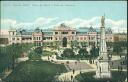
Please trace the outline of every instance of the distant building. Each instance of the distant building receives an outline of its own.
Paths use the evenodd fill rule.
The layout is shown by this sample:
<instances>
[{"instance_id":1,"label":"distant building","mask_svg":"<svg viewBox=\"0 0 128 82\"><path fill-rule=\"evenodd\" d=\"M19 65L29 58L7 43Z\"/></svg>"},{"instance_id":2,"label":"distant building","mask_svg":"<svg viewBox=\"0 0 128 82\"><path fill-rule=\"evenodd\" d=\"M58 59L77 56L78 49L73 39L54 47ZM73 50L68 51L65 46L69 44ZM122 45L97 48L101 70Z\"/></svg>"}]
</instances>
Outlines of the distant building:
<instances>
[{"instance_id":1,"label":"distant building","mask_svg":"<svg viewBox=\"0 0 128 82\"><path fill-rule=\"evenodd\" d=\"M12 29L9 30L9 44L22 43L33 43L37 46L42 46L43 40L43 34L42 30L41 30L38 28L33 31L20 30Z\"/></svg>"},{"instance_id":2,"label":"distant building","mask_svg":"<svg viewBox=\"0 0 128 82\"><path fill-rule=\"evenodd\" d=\"M4 45L2 44L6 45L10 42L8 42L9 35L8 37L7 31L2 31L0 28L0 45Z\"/></svg>"},{"instance_id":3,"label":"distant building","mask_svg":"<svg viewBox=\"0 0 128 82\"><path fill-rule=\"evenodd\" d=\"M117 33L113 35L114 39L114 42L125 41L127 41L127 34L125 33Z\"/></svg>"},{"instance_id":4,"label":"distant building","mask_svg":"<svg viewBox=\"0 0 128 82\"><path fill-rule=\"evenodd\" d=\"M37 28L34 30L25 30L21 29L23 30L10 29L9 31L8 42L9 44L22 43L33 43L37 46L54 46L59 45L61 47L66 47L70 48L73 43L74 45L75 41L77 46L86 46L90 45L95 44L97 47L100 39L100 32L99 30L101 29L95 29L91 26L92 27L80 27L77 29L67 26L63 23L58 26L53 28L54 29L42 29L42 30L38 28ZM111 29L106 29L106 41L109 42L113 42L117 41L116 39L120 40L118 41L126 40L127 36L122 34L116 35L118 34L113 34Z\"/></svg>"}]
</instances>

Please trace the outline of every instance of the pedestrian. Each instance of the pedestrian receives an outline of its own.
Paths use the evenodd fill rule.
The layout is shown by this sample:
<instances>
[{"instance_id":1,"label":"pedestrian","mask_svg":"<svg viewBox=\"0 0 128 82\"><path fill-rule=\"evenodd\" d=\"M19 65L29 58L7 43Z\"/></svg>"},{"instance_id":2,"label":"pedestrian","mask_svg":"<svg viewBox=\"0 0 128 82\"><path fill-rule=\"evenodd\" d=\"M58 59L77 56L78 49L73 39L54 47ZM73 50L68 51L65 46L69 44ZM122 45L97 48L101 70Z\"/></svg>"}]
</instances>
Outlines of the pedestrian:
<instances>
[{"instance_id":1,"label":"pedestrian","mask_svg":"<svg viewBox=\"0 0 128 82\"><path fill-rule=\"evenodd\" d=\"M119 71L119 65L118 67L118 73Z\"/></svg>"},{"instance_id":2,"label":"pedestrian","mask_svg":"<svg viewBox=\"0 0 128 82\"><path fill-rule=\"evenodd\" d=\"M75 65L77 65L77 61L75 61Z\"/></svg>"},{"instance_id":3,"label":"pedestrian","mask_svg":"<svg viewBox=\"0 0 128 82\"><path fill-rule=\"evenodd\" d=\"M122 65L122 62L120 62L120 65Z\"/></svg>"},{"instance_id":4,"label":"pedestrian","mask_svg":"<svg viewBox=\"0 0 128 82\"><path fill-rule=\"evenodd\" d=\"M125 56L125 61L127 58L127 56Z\"/></svg>"},{"instance_id":5,"label":"pedestrian","mask_svg":"<svg viewBox=\"0 0 128 82\"><path fill-rule=\"evenodd\" d=\"M48 55L48 59L49 61L49 57Z\"/></svg>"},{"instance_id":6,"label":"pedestrian","mask_svg":"<svg viewBox=\"0 0 128 82\"><path fill-rule=\"evenodd\" d=\"M81 75L81 70L80 73Z\"/></svg>"},{"instance_id":7,"label":"pedestrian","mask_svg":"<svg viewBox=\"0 0 128 82\"><path fill-rule=\"evenodd\" d=\"M121 54L120 57L121 59Z\"/></svg>"},{"instance_id":8,"label":"pedestrian","mask_svg":"<svg viewBox=\"0 0 128 82\"><path fill-rule=\"evenodd\" d=\"M113 67L113 63L112 61L112 65Z\"/></svg>"},{"instance_id":9,"label":"pedestrian","mask_svg":"<svg viewBox=\"0 0 128 82\"><path fill-rule=\"evenodd\" d=\"M120 68L122 72L123 67L122 69L122 66Z\"/></svg>"},{"instance_id":10,"label":"pedestrian","mask_svg":"<svg viewBox=\"0 0 128 82\"><path fill-rule=\"evenodd\" d=\"M124 66L124 59L122 63Z\"/></svg>"},{"instance_id":11,"label":"pedestrian","mask_svg":"<svg viewBox=\"0 0 128 82\"><path fill-rule=\"evenodd\" d=\"M73 77L71 74L71 79L72 81Z\"/></svg>"},{"instance_id":12,"label":"pedestrian","mask_svg":"<svg viewBox=\"0 0 128 82\"><path fill-rule=\"evenodd\" d=\"M74 75L75 71L73 68L73 73Z\"/></svg>"},{"instance_id":13,"label":"pedestrian","mask_svg":"<svg viewBox=\"0 0 128 82\"><path fill-rule=\"evenodd\" d=\"M93 65L94 64L94 60L92 60Z\"/></svg>"}]
</instances>

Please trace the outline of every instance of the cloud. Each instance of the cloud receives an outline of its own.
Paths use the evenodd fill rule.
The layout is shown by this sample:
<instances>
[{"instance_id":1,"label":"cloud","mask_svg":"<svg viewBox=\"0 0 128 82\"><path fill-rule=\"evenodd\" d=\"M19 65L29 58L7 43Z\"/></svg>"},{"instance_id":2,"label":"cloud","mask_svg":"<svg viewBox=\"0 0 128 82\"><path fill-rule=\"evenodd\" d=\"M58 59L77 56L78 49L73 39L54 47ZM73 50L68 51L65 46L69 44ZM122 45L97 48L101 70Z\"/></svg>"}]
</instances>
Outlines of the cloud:
<instances>
[{"instance_id":1,"label":"cloud","mask_svg":"<svg viewBox=\"0 0 128 82\"><path fill-rule=\"evenodd\" d=\"M88 27L93 26L95 28L100 28L101 24L101 20L100 22L101 17L93 17L90 19L86 19L76 18L69 20L63 20L58 22L54 22L56 21L60 18L56 17L52 18L48 17L50 18L42 17L37 17L39 18L35 19L35 21L29 22L19 22L15 20L11 19L1 19L1 24L2 28L9 28L11 26L17 28L31 29L34 28L38 27L45 28L53 28L60 25L62 23L64 23L69 26L75 28L84 27ZM127 32L127 20L114 20L106 18L105 23L106 28L110 28L114 31L112 32L119 32L117 31L123 32Z\"/></svg>"},{"instance_id":2,"label":"cloud","mask_svg":"<svg viewBox=\"0 0 128 82\"><path fill-rule=\"evenodd\" d=\"M46 24L50 23L50 22L55 20L59 18L55 17L57 18L48 18L40 17L36 19L35 22L35 23L40 24Z\"/></svg>"},{"instance_id":3,"label":"cloud","mask_svg":"<svg viewBox=\"0 0 128 82\"><path fill-rule=\"evenodd\" d=\"M65 23L65 24L74 28L83 27L90 27L92 24L92 26L96 26L97 24L98 19L99 21L99 17L93 17L92 19L88 20L79 18L75 18L71 20L61 21L58 23L54 25L57 26L61 24L61 23Z\"/></svg>"},{"instance_id":4,"label":"cloud","mask_svg":"<svg viewBox=\"0 0 128 82\"><path fill-rule=\"evenodd\" d=\"M36 21L30 22L19 22L15 20L11 19L1 19L1 25L2 23L1 27L4 29L11 28L9 27L16 28L20 28L29 29L30 28L31 29L37 27L43 27L45 25L49 24L53 21L57 20L58 18L57 17L53 18L48 17L50 18L40 17L36 19L34 20Z\"/></svg>"},{"instance_id":5,"label":"cloud","mask_svg":"<svg viewBox=\"0 0 128 82\"><path fill-rule=\"evenodd\" d=\"M106 19L106 26L110 27L113 31L113 32L117 33L118 32L127 32L127 21L125 20L121 20L115 21L110 19Z\"/></svg>"},{"instance_id":6,"label":"cloud","mask_svg":"<svg viewBox=\"0 0 128 82\"><path fill-rule=\"evenodd\" d=\"M1 19L1 27L2 29L6 29L12 26L13 27L16 25L17 21L12 19Z\"/></svg>"},{"instance_id":7,"label":"cloud","mask_svg":"<svg viewBox=\"0 0 128 82\"><path fill-rule=\"evenodd\" d=\"M101 20L100 22L101 17L94 17L88 20L86 19L75 18L71 20L61 21L53 26L57 26L61 24L61 23L65 23L65 24L75 28L84 27L90 27L91 26L95 28L100 28L101 24ZM114 33L119 32L127 32L127 21L125 20L120 20L114 21L116 20L108 19L106 17L105 24L106 28L111 28L112 29Z\"/></svg>"}]
</instances>

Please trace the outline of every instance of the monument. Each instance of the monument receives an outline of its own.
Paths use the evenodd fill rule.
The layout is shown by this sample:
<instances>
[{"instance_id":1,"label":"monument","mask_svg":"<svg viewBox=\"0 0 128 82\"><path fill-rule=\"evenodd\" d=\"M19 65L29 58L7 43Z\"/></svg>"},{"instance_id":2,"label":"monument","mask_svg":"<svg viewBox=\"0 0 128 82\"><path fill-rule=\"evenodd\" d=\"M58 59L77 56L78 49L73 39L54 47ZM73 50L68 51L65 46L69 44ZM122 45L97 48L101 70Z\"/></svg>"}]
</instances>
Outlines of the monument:
<instances>
[{"instance_id":1,"label":"monument","mask_svg":"<svg viewBox=\"0 0 128 82\"><path fill-rule=\"evenodd\" d=\"M106 42L105 38L106 40L105 35L105 16L102 16L101 21L100 34L100 46L99 57L97 59L96 66L97 64L96 76L94 77L99 78L110 78L111 76L110 68L108 55L107 52Z\"/></svg>"}]
</instances>

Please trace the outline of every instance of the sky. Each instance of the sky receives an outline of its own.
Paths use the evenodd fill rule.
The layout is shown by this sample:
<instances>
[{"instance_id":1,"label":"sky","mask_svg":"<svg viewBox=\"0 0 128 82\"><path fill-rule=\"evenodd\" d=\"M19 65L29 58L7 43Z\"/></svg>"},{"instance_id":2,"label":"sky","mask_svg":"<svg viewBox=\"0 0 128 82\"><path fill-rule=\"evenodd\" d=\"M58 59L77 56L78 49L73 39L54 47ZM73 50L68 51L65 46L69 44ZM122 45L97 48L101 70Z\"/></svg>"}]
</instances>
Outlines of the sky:
<instances>
[{"instance_id":1,"label":"sky","mask_svg":"<svg viewBox=\"0 0 128 82\"><path fill-rule=\"evenodd\" d=\"M95 28L99 28L100 26L100 22L101 16L105 15L106 19L105 21L106 27L107 28L111 28L114 32L118 32L118 31L122 32L126 32L127 28L127 5L126 1L1 1L1 29L17 28L32 29L38 27L42 29L51 28L55 27L61 24L61 23L65 23L65 24L74 28L84 27L88 27L92 26Z\"/></svg>"}]
</instances>

